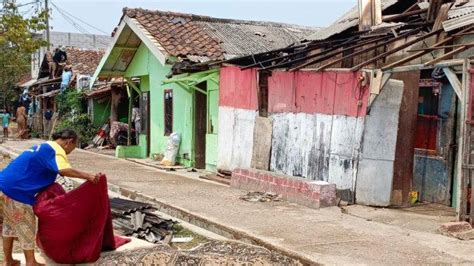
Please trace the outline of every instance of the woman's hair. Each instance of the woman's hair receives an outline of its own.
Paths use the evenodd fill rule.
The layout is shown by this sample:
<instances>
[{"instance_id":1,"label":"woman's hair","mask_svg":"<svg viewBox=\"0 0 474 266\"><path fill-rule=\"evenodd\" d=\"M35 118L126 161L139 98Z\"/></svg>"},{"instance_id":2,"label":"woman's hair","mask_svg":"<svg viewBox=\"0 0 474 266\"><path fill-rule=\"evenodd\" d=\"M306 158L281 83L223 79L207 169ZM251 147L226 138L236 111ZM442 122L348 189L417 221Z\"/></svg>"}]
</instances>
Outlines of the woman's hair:
<instances>
[{"instance_id":1,"label":"woman's hair","mask_svg":"<svg viewBox=\"0 0 474 266\"><path fill-rule=\"evenodd\" d=\"M62 130L53 134L52 137L53 140L57 140L59 139L66 140L70 139L74 140L74 141L78 139L78 135L77 134L74 130L69 129L66 129Z\"/></svg>"}]
</instances>

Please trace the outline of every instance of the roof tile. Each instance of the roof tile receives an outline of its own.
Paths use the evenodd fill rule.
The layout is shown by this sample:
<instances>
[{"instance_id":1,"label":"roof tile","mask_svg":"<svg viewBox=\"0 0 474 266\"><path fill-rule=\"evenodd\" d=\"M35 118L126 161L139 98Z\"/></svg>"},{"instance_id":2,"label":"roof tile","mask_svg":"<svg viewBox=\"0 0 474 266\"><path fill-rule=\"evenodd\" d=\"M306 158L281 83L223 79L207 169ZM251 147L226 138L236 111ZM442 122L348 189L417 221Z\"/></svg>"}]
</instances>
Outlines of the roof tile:
<instances>
[{"instance_id":1,"label":"roof tile","mask_svg":"<svg viewBox=\"0 0 474 266\"><path fill-rule=\"evenodd\" d=\"M279 23L235 20L214 18L189 14L182 14L180 13L124 8L124 15L133 18L151 34L163 47L168 53L174 56L206 56L212 59L224 59L225 54L233 56L237 56L267 51L284 47L304 39L308 36L318 31L319 29ZM255 31L264 31L266 35L264 38L256 38ZM258 30L254 29L258 26Z\"/></svg>"}]
</instances>

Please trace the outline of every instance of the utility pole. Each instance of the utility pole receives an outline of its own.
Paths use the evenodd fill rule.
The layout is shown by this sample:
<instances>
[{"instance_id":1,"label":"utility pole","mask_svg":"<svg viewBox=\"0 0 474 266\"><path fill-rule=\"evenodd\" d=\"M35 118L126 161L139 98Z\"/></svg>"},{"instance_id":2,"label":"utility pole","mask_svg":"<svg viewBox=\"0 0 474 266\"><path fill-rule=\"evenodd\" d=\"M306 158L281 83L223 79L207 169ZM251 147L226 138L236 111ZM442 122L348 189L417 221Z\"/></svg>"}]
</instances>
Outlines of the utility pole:
<instances>
[{"instance_id":1,"label":"utility pole","mask_svg":"<svg viewBox=\"0 0 474 266\"><path fill-rule=\"evenodd\" d=\"M50 49L50 15L49 4L49 0L45 0L45 8L47 12L47 18L46 23L47 27L46 32L47 36L46 36L48 44L48 52Z\"/></svg>"}]
</instances>

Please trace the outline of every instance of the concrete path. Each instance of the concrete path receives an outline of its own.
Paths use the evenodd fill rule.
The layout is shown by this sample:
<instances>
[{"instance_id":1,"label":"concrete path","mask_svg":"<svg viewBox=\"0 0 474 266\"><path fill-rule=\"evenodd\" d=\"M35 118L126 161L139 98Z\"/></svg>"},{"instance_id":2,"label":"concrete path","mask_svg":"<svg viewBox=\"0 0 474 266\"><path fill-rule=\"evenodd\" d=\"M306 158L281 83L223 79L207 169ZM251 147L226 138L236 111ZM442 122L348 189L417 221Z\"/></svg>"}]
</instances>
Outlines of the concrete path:
<instances>
[{"instance_id":1,"label":"concrete path","mask_svg":"<svg viewBox=\"0 0 474 266\"><path fill-rule=\"evenodd\" d=\"M429 232L417 231L394 225L377 222L344 214L337 208L327 208L318 211L297 205L284 202L272 203L250 203L239 199L245 192L220 185L199 180L194 176L186 177L161 171L153 168L127 161L83 151L76 151L70 156L73 166L87 171L107 173L109 184L121 187L126 191L139 191L155 199L157 203L168 207L160 210L187 214L189 221L205 226L207 230L234 232L233 237L252 241L299 258L306 262L329 264L443 264L474 263L474 243L457 240ZM11 151L19 152L31 146L36 141L9 141L0 145L0 149L7 149Z\"/></svg>"}]
</instances>

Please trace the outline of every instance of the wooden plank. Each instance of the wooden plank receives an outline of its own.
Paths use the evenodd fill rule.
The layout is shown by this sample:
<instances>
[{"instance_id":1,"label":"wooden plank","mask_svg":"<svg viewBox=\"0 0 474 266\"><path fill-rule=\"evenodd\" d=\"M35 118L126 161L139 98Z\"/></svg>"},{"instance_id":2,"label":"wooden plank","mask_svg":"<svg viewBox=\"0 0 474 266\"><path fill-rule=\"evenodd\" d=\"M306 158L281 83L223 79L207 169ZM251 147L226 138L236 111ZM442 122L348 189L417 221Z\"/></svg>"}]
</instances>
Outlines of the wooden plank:
<instances>
[{"instance_id":1,"label":"wooden plank","mask_svg":"<svg viewBox=\"0 0 474 266\"><path fill-rule=\"evenodd\" d=\"M386 45L394 42L398 40L402 39L415 33L419 31L420 29L421 28L416 28L418 29L415 29L400 35L397 37L388 40L378 44L372 46L343 57L336 60L328 63L316 69L318 70L318 71L345 60L353 57L367 52L377 48L382 47ZM330 54L323 57L312 60L290 70L291 71L295 71L305 67L309 65L324 61L325 60L332 58L336 54ZM358 47L351 47L346 49L353 49L358 48L364 46L362 45L358 45ZM382 40L384 39L386 38L382 38Z\"/></svg>"},{"instance_id":2,"label":"wooden plank","mask_svg":"<svg viewBox=\"0 0 474 266\"><path fill-rule=\"evenodd\" d=\"M199 176L199 178L215 182L230 186L231 181L230 180L230 179L225 178L210 174L206 175Z\"/></svg>"},{"instance_id":3,"label":"wooden plank","mask_svg":"<svg viewBox=\"0 0 474 266\"><path fill-rule=\"evenodd\" d=\"M411 61L417 58L429 53L431 51L423 51L413 55L397 61L384 66L382 69L384 71L389 69L400 65ZM455 39L456 38L455 36L451 36L444 39L445 40L440 41L432 46L432 47L436 47L441 46ZM459 33L463 33L468 32L474 29L474 25L473 25L469 27L459 32Z\"/></svg>"},{"instance_id":4,"label":"wooden plank","mask_svg":"<svg viewBox=\"0 0 474 266\"><path fill-rule=\"evenodd\" d=\"M442 5L438 13L434 24L432 30L434 31L442 29L443 27L442 23L447 19L449 10L451 9L452 3L447 3Z\"/></svg>"},{"instance_id":5,"label":"wooden plank","mask_svg":"<svg viewBox=\"0 0 474 266\"><path fill-rule=\"evenodd\" d=\"M459 80L457 76L451 68L447 67L446 66L443 70L445 74L453 88L455 92L460 100L462 99L462 92L461 94L462 88L462 84Z\"/></svg>"},{"instance_id":6,"label":"wooden plank","mask_svg":"<svg viewBox=\"0 0 474 266\"><path fill-rule=\"evenodd\" d=\"M430 3L430 5L428 9L428 15L427 20L431 22L435 21L435 20L440 9L444 1L445 0L431 0Z\"/></svg>"},{"instance_id":7,"label":"wooden plank","mask_svg":"<svg viewBox=\"0 0 474 266\"><path fill-rule=\"evenodd\" d=\"M381 59L386 57L387 56L402 50L415 44L423 40L428 38L441 32L441 30L437 30L439 31L433 31L427 34L405 43L404 44L397 47L370 59L370 60L364 62L356 66L355 66L350 70L355 71L356 71L360 69L364 66L371 63L376 62Z\"/></svg>"},{"instance_id":8,"label":"wooden plank","mask_svg":"<svg viewBox=\"0 0 474 266\"><path fill-rule=\"evenodd\" d=\"M410 194L412 186L413 178L414 152L415 148L415 135L417 119L417 107L419 88L420 70L414 70L407 72L399 73L392 75L392 79L403 81L403 94L399 111L399 120L395 154L394 169L394 175L393 190L401 190L402 198L401 206L410 206ZM393 202L391 203L395 204L398 202Z\"/></svg>"},{"instance_id":9,"label":"wooden plank","mask_svg":"<svg viewBox=\"0 0 474 266\"><path fill-rule=\"evenodd\" d=\"M451 57L459 53L468 49L470 47L466 45L466 46L461 47L456 49L441 56L425 63L424 65L427 66L435 64L443 60Z\"/></svg>"},{"instance_id":10,"label":"wooden plank","mask_svg":"<svg viewBox=\"0 0 474 266\"><path fill-rule=\"evenodd\" d=\"M317 68L316 71L320 71L328 67L345 60L353 57L367 52L377 48L382 47L386 45L404 38L413 34L417 31L421 30L420 29L416 29L403 34L398 36L394 38L376 45L353 53L333 61L327 63ZM307 63L292 69L291 71L296 70L298 70L307 65L309 63Z\"/></svg>"},{"instance_id":11,"label":"wooden plank","mask_svg":"<svg viewBox=\"0 0 474 266\"><path fill-rule=\"evenodd\" d=\"M253 152L251 164L251 167L261 170L269 170L270 164L270 160L272 140L272 133L273 131L272 126L272 122L270 118L260 117L256 117L254 132L254 137Z\"/></svg>"},{"instance_id":12,"label":"wooden plank","mask_svg":"<svg viewBox=\"0 0 474 266\"><path fill-rule=\"evenodd\" d=\"M459 131L461 133L459 139L459 146L457 158L457 166L456 164L457 172L457 181L458 198L456 207L458 220L463 220L467 213L467 185L468 171L464 170L462 166L470 163L467 159L466 153L466 149L468 148L467 140L466 129L467 125L464 123L458 123ZM462 99L460 102L460 121L467 121L467 106L470 88L468 81L469 70L467 69L466 62L464 62L463 67L463 72L462 95Z\"/></svg>"},{"instance_id":13,"label":"wooden plank","mask_svg":"<svg viewBox=\"0 0 474 266\"><path fill-rule=\"evenodd\" d=\"M397 20L415 15L426 13L429 10L427 9L421 9L419 10L415 10L404 13L393 15L384 16L383 18L383 22L392 22Z\"/></svg>"},{"instance_id":14,"label":"wooden plank","mask_svg":"<svg viewBox=\"0 0 474 266\"><path fill-rule=\"evenodd\" d=\"M382 15L381 4L380 0L359 0L359 19L360 17L359 26L359 30L361 31L366 30L370 30L372 26L377 25L382 23Z\"/></svg>"},{"instance_id":15,"label":"wooden plank","mask_svg":"<svg viewBox=\"0 0 474 266\"><path fill-rule=\"evenodd\" d=\"M444 46L432 47L423 48L415 49L408 50L407 52L412 52L427 51L431 51L443 49L450 48L455 48L462 47L467 45L471 45L474 46L474 43L469 43L467 44L449 45Z\"/></svg>"},{"instance_id":16,"label":"wooden plank","mask_svg":"<svg viewBox=\"0 0 474 266\"><path fill-rule=\"evenodd\" d=\"M305 61L319 56L324 56L324 58L330 58L335 56L341 53L345 50L358 48L368 44L383 40L387 38L387 36L383 36L383 37L376 38L365 41L354 45L341 50L338 50L339 49L344 47L346 45L351 45L359 40L354 40L348 43L343 43L345 44L338 45L328 50L323 51L309 56L293 60L289 62L283 63L268 67L263 68L264 70L268 70L282 67L287 65ZM336 47L338 47L338 49L333 49Z\"/></svg>"}]
</instances>

